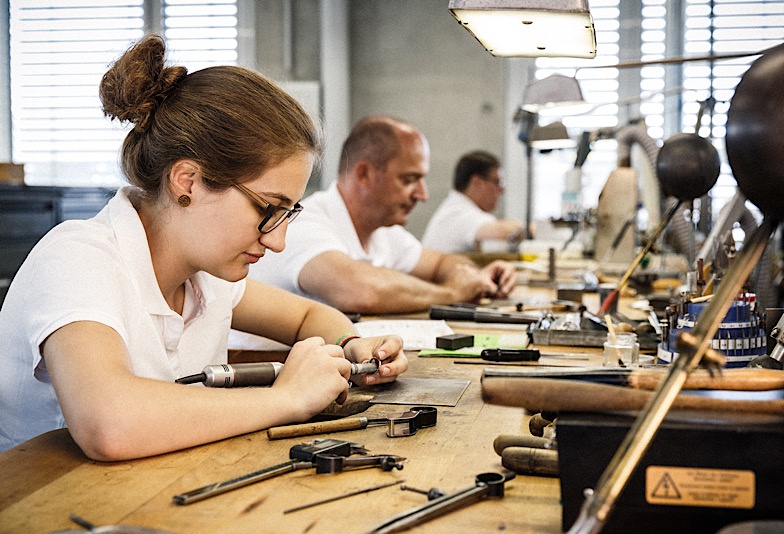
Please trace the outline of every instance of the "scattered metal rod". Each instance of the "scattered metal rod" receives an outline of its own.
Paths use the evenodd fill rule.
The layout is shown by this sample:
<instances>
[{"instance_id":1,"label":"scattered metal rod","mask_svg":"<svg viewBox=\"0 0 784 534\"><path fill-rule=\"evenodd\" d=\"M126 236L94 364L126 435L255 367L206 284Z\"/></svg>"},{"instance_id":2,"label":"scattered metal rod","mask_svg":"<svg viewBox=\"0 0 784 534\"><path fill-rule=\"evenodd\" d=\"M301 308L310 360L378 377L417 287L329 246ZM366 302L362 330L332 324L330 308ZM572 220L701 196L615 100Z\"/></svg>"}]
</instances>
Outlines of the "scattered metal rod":
<instances>
[{"instance_id":1,"label":"scattered metal rod","mask_svg":"<svg viewBox=\"0 0 784 534\"><path fill-rule=\"evenodd\" d=\"M472 504L486 497L502 498L504 494L504 483L516 477L512 471L504 474L490 472L480 474L475 477L475 485L456 492L432 500L391 517L368 530L365 534L388 534L405 530L424 523L458 509Z\"/></svg>"},{"instance_id":2,"label":"scattered metal rod","mask_svg":"<svg viewBox=\"0 0 784 534\"><path fill-rule=\"evenodd\" d=\"M389 482L350 492L302 505L284 510L283 513L285 514L294 512L328 503L347 498L361 494L372 492L381 489L396 485L404 481L395 480L397 481Z\"/></svg>"},{"instance_id":3,"label":"scattered metal rod","mask_svg":"<svg viewBox=\"0 0 784 534\"><path fill-rule=\"evenodd\" d=\"M116 525L98 526L79 516L73 513L69 515L70 520L85 529L85 532L98 533L120 532L130 534L173 534L168 531L130 525ZM59 532L77 532L70 530L58 531Z\"/></svg>"},{"instance_id":4,"label":"scattered metal rod","mask_svg":"<svg viewBox=\"0 0 784 534\"><path fill-rule=\"evenodd\" d=\"M73 513L69 515L70 520L89 531L92 531L96 529L96 525L81 517Z\"/></svg>"},{"instance_id":5,"label":"scattered metal rod","mask_svg":"<svg viewBox=\"0 0 784 534\"><path fill-rule=\"evenodd\" d=\"M421 494L427 496L428 500L433 500L442 497L447 494L437 488L432 488L428 490L423 490L411 487L404 484L400 484L400 489L404 491L410 491Z\"/></svg>"}]
</instances>

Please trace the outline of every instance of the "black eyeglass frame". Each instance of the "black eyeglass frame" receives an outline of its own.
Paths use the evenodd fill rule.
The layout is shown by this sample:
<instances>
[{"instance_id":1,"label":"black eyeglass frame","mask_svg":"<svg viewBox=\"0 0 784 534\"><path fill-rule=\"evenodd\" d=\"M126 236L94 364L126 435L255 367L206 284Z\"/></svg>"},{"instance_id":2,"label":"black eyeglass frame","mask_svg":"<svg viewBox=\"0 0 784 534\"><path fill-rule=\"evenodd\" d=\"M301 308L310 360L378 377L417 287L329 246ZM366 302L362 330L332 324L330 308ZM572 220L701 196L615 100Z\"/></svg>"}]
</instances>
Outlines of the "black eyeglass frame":
<instances>
[{"instance_id":1,"label":"black eyeglass frame","mask_svg":"<svg viewBox=\"0 0 784 534\"><path fill-rule=\"evenodd\" d=\"M304 208L300 203L296 203L292 208L287 208L267 202L254 192L241 184L237 183L232 185L246 195L252 202L262 209L265 215L258 227L258 231L262 234L266 234L272 232L286 220L293 221ZM286 213L279 216L279 218L273 221L271 227L266 229L264 228L280 210Z\"/></svg>"}]
</instances>

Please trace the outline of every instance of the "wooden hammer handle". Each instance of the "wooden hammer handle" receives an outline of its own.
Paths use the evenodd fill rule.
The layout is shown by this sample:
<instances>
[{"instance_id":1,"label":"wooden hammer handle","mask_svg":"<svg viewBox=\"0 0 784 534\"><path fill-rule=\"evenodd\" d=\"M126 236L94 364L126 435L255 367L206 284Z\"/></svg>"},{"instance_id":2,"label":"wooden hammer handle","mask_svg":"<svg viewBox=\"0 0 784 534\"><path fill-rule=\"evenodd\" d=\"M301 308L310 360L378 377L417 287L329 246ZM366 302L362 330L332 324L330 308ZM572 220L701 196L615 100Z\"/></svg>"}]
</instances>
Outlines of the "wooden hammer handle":
<instances>
[{"instance_id":1,"label":"wooden hammer handle","mask_svg":"<svg viewBox=\"0 0 784 534\"><path fill-rule=\"evenodd\" d=\"M649 391L617 386L561 379L484 377L482 381L482 392L484 401L493 404L522 407L532 412L552 411L595 412L641 410L654 393ZM728 400L681 394L677 396L672 405L672 409L680 409L784 415L784 400Z\"/></svg>"},{"instance_id":2,"label":"wooden hammer handle","mask_svg":"<svg viewBox=\"0 0 784 534\"><path fill-rule=\"evenodd\" d=\"M690 372L683 387L684 390L688 389L695 390L702 389L744 391L762 391L780 389L784 389L784 374L780 370L749 368L739 368L737 369L726 369L719 372L710 372L706 369L696 369ZM667 369L641 369L630 373L629 378L629 386L652 390L656 388L661 380L665 378Z\"/></svg>"},{"instance_id":3,"label":"wooden hammer handle","mask_svg":"<svg viewBox=\"0 0 784 534\"><path fill-rule=\"evenodd\" d=\"M353 418L347 418L330 421L282 426L269 428L267 434L270 440L335 432L363 429L367 427L369 420L365 417L357 417Z\"/></svg>"}]
</instances>

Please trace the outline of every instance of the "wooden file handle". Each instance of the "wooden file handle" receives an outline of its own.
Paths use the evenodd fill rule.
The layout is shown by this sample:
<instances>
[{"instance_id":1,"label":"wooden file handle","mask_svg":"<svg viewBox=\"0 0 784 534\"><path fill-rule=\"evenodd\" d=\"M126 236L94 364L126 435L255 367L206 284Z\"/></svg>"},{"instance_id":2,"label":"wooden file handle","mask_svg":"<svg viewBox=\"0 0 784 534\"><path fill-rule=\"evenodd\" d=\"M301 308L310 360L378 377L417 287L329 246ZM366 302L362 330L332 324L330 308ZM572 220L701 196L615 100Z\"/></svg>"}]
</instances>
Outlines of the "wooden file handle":
<instances>
[{"instance_id":1,"label":"wooden file handle","mask_svg":"<svg viewBox=\"0 0 784 534\"><path fill-rule=\"evenodd\" d=\"M611 384L622 385L639 389L654 390L667 375L669 371L663 368L642 368L638 369L620 368L593 368L582 370L578 367L548 370L544 368L520 369L509 368L499 369L486 369L484 374L489 377L576 380L606 384L609 379ZM683 390L719 390L742 391L763 391L784 389L784 372L779 370L756 368L736 368L710 372L706 369L695 369L689 373L682 387Z\"/></svg>"},{"instance_id":2,"label":"wooden file handle","mask_svg":"<svg viewBox=\"0 0 784 534\"><path fill-rule=\"evenodd\" d=\"M641 410L654 393L649 391L618 386L583 382L574 380L534 378L483 377L482 388L483 399L490 403L524 408L532 412L552 411L595 412ZM784 415L784 400L729 400L679 394L673 402L672 409L682 409Z\"/></svg>"},{"instance_id":3,"label":"wooden file handle","mask_svg":"<svg viewBox=\"0 0 784 534\"><path fill-rule=\"evenodd\" d=\"M493 445L496 454L501 455L506 448L513 447L540 448L547 448L551 442L551 441L545 438L524 434L501 434L495 438Z\"/></svg>"},{"instance_id":4,"label":"wooden file handle","mask_svg":"<svg viewBox=\"0 0 784 534\"><path fill-rule=\"evenodd\" d=\"M784 374L779 370L751 368L740 368L736 369L726 369L711 374L707 369L696 369L690 372L682 389L697 390L701 389L712 390L756 391L784 389ZM655 389L666 375L667 369L642 369L630 373L628 386L651 390Z\"/></svg>"},{"instance_id":5,"label":"wooden file handle","mask_svg":"<svg viewBox=\"0 0 784 534\"><path fill-rule=\"evenodd\" d=\"M358 417L354 418L347 418L330 421L300 424L268 428L267 433L269 440L336 432L363 429L367 427L369 420L365 417Z\"/></svg>"},{"instance_id":6,"label":"wooden file handle","mask_svg":"<svg viewBox=\"0 0 784 534\"><path fill-rule=\"evenodd\" d=\"M518 474L549 476L557 477L559 475L558 462L558 451L546 449L523 447L508 447L502 451L502 465Z\"/></svg>"}]
</instances>

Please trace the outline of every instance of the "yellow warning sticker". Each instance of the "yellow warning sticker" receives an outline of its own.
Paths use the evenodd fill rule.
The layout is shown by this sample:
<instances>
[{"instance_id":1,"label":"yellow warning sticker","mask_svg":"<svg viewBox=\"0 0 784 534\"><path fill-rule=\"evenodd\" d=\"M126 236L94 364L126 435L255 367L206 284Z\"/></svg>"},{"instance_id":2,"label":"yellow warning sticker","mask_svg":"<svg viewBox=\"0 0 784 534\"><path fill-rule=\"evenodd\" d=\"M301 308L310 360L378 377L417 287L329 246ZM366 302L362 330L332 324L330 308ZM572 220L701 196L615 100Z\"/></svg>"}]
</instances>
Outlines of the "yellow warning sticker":
<instances>
[{"instance_id":1,"label":"yellow warning sticker","mask_svg":"<svg viewBox=\"0 0 784 534\"><path fill-rule=\"evenodd\" d=\"M666 466L649 466L646 470L646 500L649 504L746 509L754 509L755 499L755 475L753 471L678 467Z\"/></svg>"}]
</instances>

